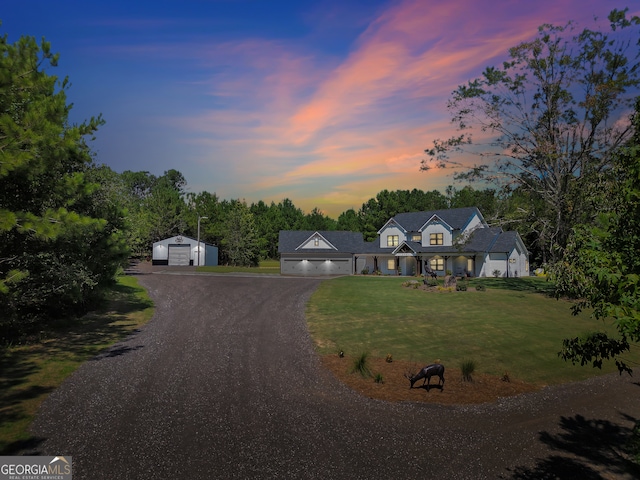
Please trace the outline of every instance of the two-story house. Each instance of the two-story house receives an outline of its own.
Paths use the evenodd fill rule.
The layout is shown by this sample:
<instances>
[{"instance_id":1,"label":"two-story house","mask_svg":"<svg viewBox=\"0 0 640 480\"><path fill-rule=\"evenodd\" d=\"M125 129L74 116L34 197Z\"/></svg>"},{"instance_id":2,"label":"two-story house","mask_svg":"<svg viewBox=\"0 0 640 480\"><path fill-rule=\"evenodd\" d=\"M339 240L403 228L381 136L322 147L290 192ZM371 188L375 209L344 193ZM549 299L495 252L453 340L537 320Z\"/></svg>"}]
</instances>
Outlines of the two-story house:
<instances>
[{"instance_id":1,"label":"two-story house","mask_svg":"<svg viewBox=\"0 0 640 480\"><path fill-rule=\"evenodd\" d=\"M442 277L448 272L455 274L482 277L497 274L503 277L528 276L529 272L528 252L517 232L505 231L498 227L490 227L476 207L420 212L401 213L388 220L378 232L378 240L373 242L364 242L361 235L353 232L300 232L280 231L281 274L320 275L345 274L348 267L350 275L364 272L400 275L422 275L428 267ZM340 258L340 268L336 262Z\"/></svg>"}]
</instances>

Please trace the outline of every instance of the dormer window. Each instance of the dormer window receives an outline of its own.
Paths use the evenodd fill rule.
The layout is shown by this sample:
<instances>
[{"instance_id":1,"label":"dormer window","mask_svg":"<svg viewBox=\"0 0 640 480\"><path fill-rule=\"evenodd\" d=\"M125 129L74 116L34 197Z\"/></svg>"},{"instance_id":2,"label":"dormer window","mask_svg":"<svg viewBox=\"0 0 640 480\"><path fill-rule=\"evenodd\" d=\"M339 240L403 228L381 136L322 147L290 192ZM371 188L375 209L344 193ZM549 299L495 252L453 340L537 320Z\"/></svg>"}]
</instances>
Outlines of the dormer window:
<instances>
[{"instance_id":1,"label":"dormer window","mask_svg":"<svg viewBox=\"0 0 640 480\"><path fill-rule=\"evenodd\" d=\"M443 245L443 233L431 233L430 236L430 245L435 246L439 245Z\"/></svg>"},{"instance_id":2,"label":"dormer window","mask_svg":"<svg viewBox=\"0 0 640 480\"><path fill-rule=\"evenodd\" d=\"M388 235L387 238L387 246L390 247L395 247L399 245L399 236L397 235Z\"/></svg>"},{"instance_id":3,"label":"dormer window","mask_svg":"<svg viewBox=\"0 0 640 480\"><path fill-rule=\"evenodd\" d=\"M422 238L421 234L413 234L411 238L412 241L417 242L419 242L423 239Z\"/></svg>"}]
</instances>

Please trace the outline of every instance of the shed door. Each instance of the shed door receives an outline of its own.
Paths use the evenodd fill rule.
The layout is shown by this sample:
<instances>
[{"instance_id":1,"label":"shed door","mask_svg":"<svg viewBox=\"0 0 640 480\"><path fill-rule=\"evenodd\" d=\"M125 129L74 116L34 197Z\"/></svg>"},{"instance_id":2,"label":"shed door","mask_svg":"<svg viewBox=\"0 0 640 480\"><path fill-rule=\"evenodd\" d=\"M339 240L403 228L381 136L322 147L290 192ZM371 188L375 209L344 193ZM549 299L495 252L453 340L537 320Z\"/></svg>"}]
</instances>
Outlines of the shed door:
<instances>
[{"instance_id":1,"label":"shed door","mask_svg":"<svg viewBox=\"0 0 640 480\"><path fill-rule=\"evenodd\" d=\"M168 250L168 265L173 266L188 266L190 263L190 245L169 245Z\"/></svg>"}]
</instances>

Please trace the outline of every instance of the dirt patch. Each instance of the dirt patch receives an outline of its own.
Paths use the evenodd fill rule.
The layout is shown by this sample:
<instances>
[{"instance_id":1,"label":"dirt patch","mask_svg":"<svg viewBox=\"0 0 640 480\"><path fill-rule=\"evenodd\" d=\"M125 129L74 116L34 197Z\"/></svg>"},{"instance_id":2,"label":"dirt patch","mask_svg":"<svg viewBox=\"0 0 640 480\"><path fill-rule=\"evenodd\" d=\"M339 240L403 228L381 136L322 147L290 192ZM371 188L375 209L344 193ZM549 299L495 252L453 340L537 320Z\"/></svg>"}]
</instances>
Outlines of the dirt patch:
<instances>
[{"instance_id":1,"label":"dirt patch","mask_svg":"<svg viewBox=\"0 0 640 480\"><path fill-rule=\"evenodd\" d=\"M541 389L541 387L511 378L507 381L499 377L478 373L474 374L471 382L463 382L461 370L446 366L444 387L438 386L438 377L431 377L431 388L422 387L422 380L417 382L413 389L409 388L409 380L403 376L409 370L416 372L424 365L395 360L390 363L382 358L370 358L368 364L373 375L381 375L384 383L376 383L373 376L366 378L358 373L352 373L354 359L347 356L341 358L336 354L321 356L323 366L331 371L336 378L354 390L367 397L393 402L407 401L440 404L474 404L495 402L498 398L512 396Z\"/></svg>"}]
</instances>

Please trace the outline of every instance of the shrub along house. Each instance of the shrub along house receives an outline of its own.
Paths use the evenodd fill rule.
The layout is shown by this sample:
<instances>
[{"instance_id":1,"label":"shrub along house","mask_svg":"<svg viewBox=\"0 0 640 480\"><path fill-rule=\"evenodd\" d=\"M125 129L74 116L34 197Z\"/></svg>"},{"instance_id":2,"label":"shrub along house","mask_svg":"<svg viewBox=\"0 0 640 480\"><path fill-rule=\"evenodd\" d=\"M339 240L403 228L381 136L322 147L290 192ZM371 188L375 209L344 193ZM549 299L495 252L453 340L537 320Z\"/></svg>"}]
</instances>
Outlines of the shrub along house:
<instances>
[{"instance_id":1,"label":"shrub along house","mask_svg":"<svg viewBox=\"0 0 640 480\"><path fill-rule=\"evenodd\" d=\"M424 275L425 265L441 277L448 273L480 277L493 276L508 277L529 276L529 265L528 252L518 233L513 231L504 231L499 227L490 227L476 207L420 212L401 213L388 220L378 232L378 240L366 243L360 233L333 231L280 231L279 251L281 258L281 273L291 275L340 275L373 272L396 275Z\"/></svg>"}]
</instances>

